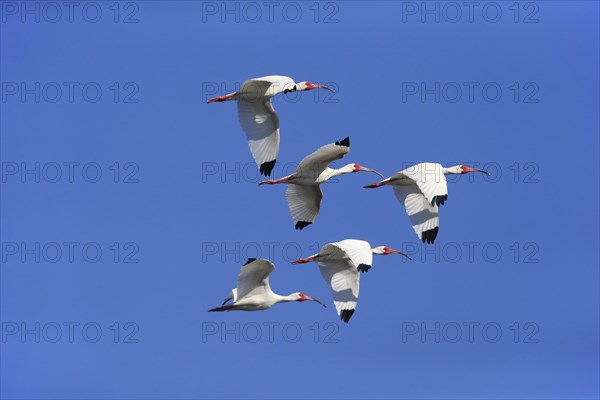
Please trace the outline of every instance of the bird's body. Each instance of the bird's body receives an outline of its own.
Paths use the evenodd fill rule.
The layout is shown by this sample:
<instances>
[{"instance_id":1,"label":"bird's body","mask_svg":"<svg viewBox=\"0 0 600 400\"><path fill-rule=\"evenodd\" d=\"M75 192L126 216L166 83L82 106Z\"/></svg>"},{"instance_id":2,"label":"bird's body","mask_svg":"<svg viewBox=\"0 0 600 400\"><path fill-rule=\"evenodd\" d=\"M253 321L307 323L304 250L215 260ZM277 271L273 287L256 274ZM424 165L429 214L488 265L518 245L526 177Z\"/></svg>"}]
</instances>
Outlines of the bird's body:
<instances>
[{"instance_id":1,"label":"bird's body","mask_svg":"<svg viewBox=\"0 0 600 400\"><path fill-rule=\"evenodd\" d=\"M231 305L231 309L246 311L258 311L267 309L280 302L287 302L298 301L297 295L282 296L271 292L261 295L247 296L239 300L234 296L230 298L235 303Z\"/></svg>"},{"instance_id":2,"label":"bird's body","mask_svg":"<svg viewBox=\"0 0 600 400\"><path fill-rule=\"evenodd\" d=\"M333 91L332 88L308 82L295 83L290 77L273 75L247 80L242 84L239 91L223 96L218 96L208 100L208 103L237 100L238 104L238 117L242 128L246 134L249 146L254 158L260 169L260 173L269 176L275 164L278 155L280 140L279 119L272 105L272 98L281 93L310 90L317 88L321 88Z\"/></svg>"},{"instance_id":3,"label":"bird's body","mask_svg":"<svg viewBox=\"0 0 600 400\"><path fill-rule=\"evenodd\" d=\"M364 187L367 188L374 188L386 185L392 186L396 196L405 208L417 236L425 243L434 243L439 230L439 207L444 204L448 197L446 174L464 174L470 172L480 172L489 174L485 171L461 165L446 168L437 163L427 163L417 164L401 171L382 181Z\"/></svg>"},{"instance_id":4,"label":"bird's body","mask_svg":"<svg viewBox=\"0 0 600 400\"><path fill-rule=\"evenodd\" d=\"M271 75L270 76L266 76L247 80L242 84L238 93L240 95L246 100L254 100L255 98L262 97L268 98L284 92L287 89L291 89L295 83L293 79L287 76Z\"/></svg>"},{"instance_id":5,"label":"bird's body","mask_svg":"<svg viewBox=\"0 0 600 400\"><path fill-rule=\"evenodd\" d=\"M318 253L312 256L296 260L292 264L300 264L315 261L319 264L321 275L331 288L336 309L341 319L347 323L353 315L357 305L360 283L360 272L366 272L372 267L372 254L399 254L406 255L398 251L385 246L373 248L366 241L351 239L325 244Z\"/></svg>"},{"instance_id":6,"label":"bird's body","mask_svg":"<svg viewBox=\"0 0 600 400\"><path fill-rule=\"evenodd\" d=\"M293 293L287 296L282 296L275 293L271 290L269 282L269 276L275 267L273 263L265 259L255 259L251 258L247 262L241 269L237 281L237 287L232 289L231 293L225 300L221 306L208 310L212 312L237 310L246 311L257 311L267 309L278 303L285 302L313 300L325 305L316 299L299 292ZM225 304L231 300L232 304Z\"/></svg>"},{"instance_id":7,"label":"bird's body","mask_svg":"<svg viewBox=\"0 0 600 400\"><path fill-rule=\"evenodd\" d=\"M290 213L296 229L301 229L313 223L319 213L322 196L320 185L333 177L353 172L366 171L375 173L383 177L379 172L353 163L338 169L331 169L328 165L335 160L341 159L349 151L350 139L348 137L340 141L323 146L303 159L292 174L277 180L266 180L258 184L287 184L286 197Z\"/></svg>"}]
</instances>

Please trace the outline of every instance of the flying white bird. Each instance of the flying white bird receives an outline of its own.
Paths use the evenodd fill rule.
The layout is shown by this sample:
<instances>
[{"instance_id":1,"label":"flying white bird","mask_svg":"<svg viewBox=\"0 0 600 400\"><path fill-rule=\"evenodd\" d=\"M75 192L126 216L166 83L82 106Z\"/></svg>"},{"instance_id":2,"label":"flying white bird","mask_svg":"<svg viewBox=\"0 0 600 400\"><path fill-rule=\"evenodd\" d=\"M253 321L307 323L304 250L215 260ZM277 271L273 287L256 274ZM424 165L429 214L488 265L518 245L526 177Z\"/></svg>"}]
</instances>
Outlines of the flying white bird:
<instances>
[{"instance_id":1,"label":"flying white bird","mask_svg":"<svg viewBox=\"0 0 600 400\"><path fill-rule=\"evenodd\" d=\"M313 223L319 213L322 196L320 184L335 176L362 171L372 172L384 178L382 174L369 168L352 163L338 169L332 169L327 166L333 161L342 158L349 151L350 139L347 137L341 141L323 146L313 153L303 159L292 174L276 180L267 180L259 182L259 185L284 183L288 185L286 192L286 196L290 213L296 228L300 230Z\"/></svg>"},{"instance_id":2,"label":"flying white bird","mask_svg":"<svg viewBox=\"0 0 600 400\"><path fill-rule=\"evenodd\" d=\"M242 128L246 134L249 146L254 158L260 169L260 173L269 177L278 157L280 139L279 128L279 119L272 105L272 97L278 94L299 91L305 91L320 88L335 92L332 88L305 81L296 84L290 77L274 75L251 79L244 82L239 91L223 96L219 96L209 99L207 103L238 100L238 117Z\"/></svg>"},{"instance_id":3,"label":"flying white bird","mask_svg":"<svg viewBox=\"0 0 600 400\"><path fill-rule=\"evenodd\" d=\"M286 296L280 296L272 291L269 284L269 276L275 267L273 263L265 259L260 259L250 258L241 268L237 281L237 288L232 289L231 293L225 300L221 306L209 310L209 312L229 311L233 310L254 311L267 309L277 303L297 301L300 302L307 300L315 301L326 307L322 302L301 292L296 292ZM232 304L225 305L229 300L233 300Z\"/></svg>"},{"instance_id":4,"label":"flying white bird","mask_svg":"<svg viewBox=\"0 0 600 400\"><path fill-rule=\"evenodd\" d=\"M398 172L392 176L377 183L365 186L363 188L375 188L386 185L391 185L397 198L404 206L417 236L425 243L434 243L439 229L439 222L438 218L439 206L444 204L448 197L446 174L465 174L471 172L480 172L489 175L486 171L462 165L458 165L446 168L437 163L420 163Z\"/></svg>"},{"instance_id":5,"label":"flying white bird","mask_svg":"<svg viewBox=\"0 0 600 400\"><path fill-rule=\"evenodd\" d=\"M324 245L319 253L306 258L301 258L291 263L296 265L313 261L318 262L322 276L331 287L335 306L338 314L343 321L348 323L356 308L359 292L359 272L366 272L372 267L372 254L384 255L393 254L400 254L410 259L407 255L386 246L372 248L368 242L360 240L348 239L341 241Z\"/></svg>"}]
</instances>

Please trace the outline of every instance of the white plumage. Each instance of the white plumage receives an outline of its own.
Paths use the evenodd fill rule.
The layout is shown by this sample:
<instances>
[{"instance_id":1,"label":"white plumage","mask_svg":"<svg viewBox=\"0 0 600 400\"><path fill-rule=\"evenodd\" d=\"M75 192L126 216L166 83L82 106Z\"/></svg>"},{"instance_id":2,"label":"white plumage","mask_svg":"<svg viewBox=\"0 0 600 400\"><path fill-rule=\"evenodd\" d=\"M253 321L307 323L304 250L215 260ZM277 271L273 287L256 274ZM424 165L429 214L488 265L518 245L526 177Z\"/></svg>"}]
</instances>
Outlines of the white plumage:
<instances>
[{"instance_id":1,"label":"white plumage","mask_svg":"<svg viewBox=\"0 0 600 400\"><path fill-rule=\"evenodd\" d=\"M331 288L334 302L337 312L341 319L347 323L353 315L357 305L360 285L360 279L359 272L368 272L372 265L372 254L379 254L383 255L392 254L400 254L409 257L398 251L385 246L373 248L366 241L351 239L324 245L318 253L312 256L294 261L293 264L300 264L315 261L319 264L321 275Z\"/></svg>"},{"instance_id":2,"label":"white plumage","mask_svg":"<svg viewBox=\"0 0 600 400\"><path fill-rule=\"evenodd\" d=\"M269 277L275 267L269 260L263 259L256 259L250 258L247 262L241 269L237 281L237 288L232 289L231 293L225 300L222 306L208 310L213 312L237 310L250 311L264 310L279 302L303 301L308 300L316 301L326 307L322 302L301 292L296 292L286 296L281 296L273 292L270 287L269 281ZM232 304L227 305L225 304L232 299Z\"/></svg>"},{"instance_id":3,"label":"white plumage","mask_svg":"<svg viewBox=\"0 0 600 400\"><path fill-rule=\"evenodd\" d=\"M275 95L292 91L302 91L321 88L333 91L331 88L308 82L295 83L290 77L273 75L247 80L241 86L239 91L223 96L218 96L208 100L208 103L234 100L238 100L238 118L241 126L246 135L249 146L254 158L260 169L260 173L269 176L276 162L278 155L280 140L279 119L272 105L272 99Z\"/></svg>"},{"instance_id":4,"label":"white plumage","mask_svg":"<svg viewBox=\"0 0 600 400\"><path fill-rule=\"evenodd\" d=\"M349 173L363 171L372 172L383 177L378 171L352 163L338 169L329 168L329 164L335 160L341 159L349 151L350 139L348 137L340 141L323 146L303 159L292 174L277 180L266 180L258 184L276 184L283 183L287 184L286 197L290 214L296 229L302 229L315 221L320 209L321 202L323 195L319 185L333 177Z\"/></svg>"},{"instance_id":5,"label":"white plumage","mask_svg":"<svg viewBox=\"0 0 600 400\"><path fill-rule=\"evenodd\" d=\"M398 172L390 177L377 183L365 186L365 188L374 188L386 185L391 185L397 198L404 206L417 236L425 243L434 243L439 229L439 206L443 205L448 197L446 174L462 174L470 172L481 172L489 175L486 171L461 165L445 168L441 164L427 162L418 164Z\"/></svg>"}]
</instances>

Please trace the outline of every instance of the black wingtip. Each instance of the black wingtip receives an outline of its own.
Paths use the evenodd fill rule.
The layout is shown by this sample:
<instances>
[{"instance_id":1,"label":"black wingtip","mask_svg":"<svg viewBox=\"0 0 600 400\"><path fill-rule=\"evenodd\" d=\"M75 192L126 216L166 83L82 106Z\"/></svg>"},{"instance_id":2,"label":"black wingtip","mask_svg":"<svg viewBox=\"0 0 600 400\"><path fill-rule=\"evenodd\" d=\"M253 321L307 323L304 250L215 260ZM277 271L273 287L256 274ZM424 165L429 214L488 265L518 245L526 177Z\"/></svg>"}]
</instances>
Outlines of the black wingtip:
<instances>
[{"instance_id":1,"label":"black wingtip","mask_svg":"<svg viewBox=\"0 0 600 400\"><path fill-rule=\"evenodd\" d=\"M358 265L357 270L360 272L368 272L369 270L369 269L373 266L362 263Z\"/></svg>"},{"instance_id":2,"label":"black wingtip","mask_svg":"<svg viewBox=\"0 0 600 400\"><path fill-rule=\"evenodd\" d=\"M425 231L422 234L422 242L425 243L433 244L438 234L439 227L435 227L435 228Z\"/></svg>"},{"instance_id":3,"label":"black wingtip","mask_svg":"<svg viewBox=\"0 0 600 400\"><path fill-rule=\"evenodd\" d=\"M257 258L248 258L245 264L244 265L244 266L257 260L255 259Z\"/></svg>"},{"instance_id":4,"label":"black wingtip","mask_svg":"<svg viewBox=\"0 0 600 400\"><path fill-rule=\"evenodd\" d=\"M340 141L336 141L335 144L336 145L348 147L350 146L350 141L349 137L346 137L346 138Z\"/></svg>"},{"instance_id":5,"label":"black wingtip","mask_svg":"<svg viewBox=\"0 0 600 400\"><path fill-rule=\"evenodd\" d=\"M431 202L432 207L434 204L435 203L439 208L439 206L444 204L448 197L447 193L446 195L440 196L434 196Z\"/></svg>"},{"instance_id":6,"label":"black wingtip","mask_svg":"<svg viewBox=\"0 0 600 400\"><path fill-rule=\"evenodd\" d=\"M260 172L262 175L269 176L271 175L271 172L275 166L276 160L272 160L272 161L265 162L260 165Z\"/></svg>"},{"instance_id":7,"label":"black wingtip","mask_svg":"<svg viewBox=\"0 0 600 400\"><path fill-rule=\"evenodd\" d=\"M340 317L343 322L348 323L350 319L354 313L355 310L353 309L347 310L349 309L344 309L346 310L341 310Z\"/></svg>"},{"instance_id":8,"label":"black wingtip","mask_svg":"<svg viewBox=\"0 0 600 400\"><path fill-rule=\"evenodd\" d=\"M311 224L312 224L312 222L300 221L298 221L295 225L295 229L297 230L301 230Z\"/></svg>"}]
</instances>

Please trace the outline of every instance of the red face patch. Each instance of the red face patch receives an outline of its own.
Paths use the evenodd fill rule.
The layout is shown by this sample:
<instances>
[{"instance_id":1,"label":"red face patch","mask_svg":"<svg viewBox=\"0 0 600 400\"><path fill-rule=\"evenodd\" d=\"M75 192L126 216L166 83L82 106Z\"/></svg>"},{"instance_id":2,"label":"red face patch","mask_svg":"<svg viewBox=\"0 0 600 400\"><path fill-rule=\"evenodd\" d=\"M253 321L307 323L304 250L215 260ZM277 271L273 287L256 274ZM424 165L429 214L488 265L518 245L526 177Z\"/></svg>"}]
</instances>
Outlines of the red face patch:
<instances>
[{"instance_id":1,"label":"red face patch","mask_svg":"<svg viewBox=\"0 0 600 400\"><path fill-rule=\"evenodd\" d=\"M299 297L300 297L298 301L305 301L307 299L305 294L301 293L300 292Z\"/></svg>"},{"instance_id":2,"label":"red face patch","mask_svg":"<svg viewBox=\"0 0 600 400\"><path fill-rule=\"evenodd\" d=\"M460 173L464 174L467 173L471 171L471 168L464 165L461 165L461 170L462 172Z\"/></svg>"},{"instance_id":3,"label":"red face patch","mask_svg":"<svg viewBox=\"0 0 600 400\"><path fill-rule=\"evenodd\" d=\"M353 172L357 172L361 170L362 167L358 164L354 164L354 168Z\"/></svg>"},{"instance_id":4,"label":"red face patch","mask_svg":"<svg viewBox=\"0 0 600 400\"><path fill-rule=\"evenodd\" d=\"M307 81L305 84L306 86L306 90L310 90L314 88L314 85L310 82Z\"/></svg>"}]
</instances>

